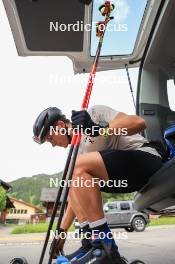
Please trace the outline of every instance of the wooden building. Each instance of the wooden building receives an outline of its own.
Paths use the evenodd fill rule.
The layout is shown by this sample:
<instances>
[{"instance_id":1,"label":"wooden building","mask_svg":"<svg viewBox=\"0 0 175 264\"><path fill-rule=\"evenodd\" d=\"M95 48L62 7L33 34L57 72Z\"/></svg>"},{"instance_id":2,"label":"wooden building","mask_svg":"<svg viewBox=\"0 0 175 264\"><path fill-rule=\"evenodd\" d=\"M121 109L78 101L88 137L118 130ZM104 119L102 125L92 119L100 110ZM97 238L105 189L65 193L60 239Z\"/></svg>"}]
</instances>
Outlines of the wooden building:
<instances>
[{"instance_id":1,"label":"wooden building","mask_svg":"<svg viewBox=\"0 0 175 264\"><path fill-rule=\"evenodd\" d=\"M36 222L40 222L37 220L40 220L40 215L43 215L43 213L42 209L31 204L25 202L21 200L16 199L11 197L10 199L13 204L15 208L8 210L6 217L6 223L13 223L18 224Z\"/></svg>"},{"instance_id":2,"label":"wooden building","mask_svg":"<svg viewBox=\"0 0 175 264\"><path fill-rule=\"evenodd\" d=\"M55 201L56 201L57 194L58 192L58 188L43 188L41 193L41 197L40 200L45 208L46 208L46 217L50 217L52 213ZM58 209L57 216L59 213L60 207L63 196L62 194L60 201Z\"/></svg>"}]
</instances>

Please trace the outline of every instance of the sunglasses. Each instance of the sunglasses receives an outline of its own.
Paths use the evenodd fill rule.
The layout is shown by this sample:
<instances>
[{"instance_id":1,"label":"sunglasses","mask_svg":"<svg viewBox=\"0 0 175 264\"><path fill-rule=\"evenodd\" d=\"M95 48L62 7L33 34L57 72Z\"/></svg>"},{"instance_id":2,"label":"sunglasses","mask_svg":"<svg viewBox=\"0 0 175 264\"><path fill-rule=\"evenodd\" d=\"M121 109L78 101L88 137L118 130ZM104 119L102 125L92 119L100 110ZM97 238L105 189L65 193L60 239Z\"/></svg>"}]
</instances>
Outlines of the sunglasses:
<instances>
[{"instance_id":1,"label":"sunglasses","mask_svg":"<svg viewBox=\"0 0 175 264\"><path fill-rule=\"evenodd\" d=\"M46 137L42 138L41 137L42 133L44 129L44 125L41 130L39 135L38 136L34 136L32 137L34 141L35 142L39 144L41 144L45 142Z\"/></svg>"},{"instance_id":2,"label":"sunglasses","mask_svg":"<svg viewBox=\"0 0 175 264\"><path fill-rule=\"evenodd\" d=\"M32 138L34 141L35 142L39 144L41 144L46 140L41 140L41 138L36 136L33 136Z\"/></svg>"}]
</instances>

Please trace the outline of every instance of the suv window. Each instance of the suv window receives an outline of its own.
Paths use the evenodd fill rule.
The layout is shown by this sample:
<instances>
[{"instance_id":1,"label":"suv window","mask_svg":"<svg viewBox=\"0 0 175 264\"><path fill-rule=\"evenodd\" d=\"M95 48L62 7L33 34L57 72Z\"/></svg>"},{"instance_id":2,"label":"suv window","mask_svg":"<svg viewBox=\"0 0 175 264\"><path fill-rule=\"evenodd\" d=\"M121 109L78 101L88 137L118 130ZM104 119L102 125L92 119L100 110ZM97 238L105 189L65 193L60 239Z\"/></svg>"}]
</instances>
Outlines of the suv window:
<instances>
[{"instance_id":1,"label":"suv window","mask_svg":"<svg viewBox=\"0 0 175 264\"><path fill-rule=\"evenodd\" d=\"M120 205L120 209L124 211L125 210L130 210L130 204L128 203L121 203Z\"/></svg>"},{"instance_id":2,"label":"suv window","mask_svg":"<svg viewBox=\"0 0 175 264\"><path fill-rule=\"evenodd\" d=\"M117 209L117 204L108 204L109 211L110 210Z\"/></svg>"},{"instance_id":3,"label":"suv window","mask_svg":"<svg viewBox=\"0 0 175 264\"><path fill-rule=\"evenodd\" d=\"M119 211L119 209L117 205L117 203L109 203L108 206L108 212L114 212Z\"/></svg>"}]
</instances>

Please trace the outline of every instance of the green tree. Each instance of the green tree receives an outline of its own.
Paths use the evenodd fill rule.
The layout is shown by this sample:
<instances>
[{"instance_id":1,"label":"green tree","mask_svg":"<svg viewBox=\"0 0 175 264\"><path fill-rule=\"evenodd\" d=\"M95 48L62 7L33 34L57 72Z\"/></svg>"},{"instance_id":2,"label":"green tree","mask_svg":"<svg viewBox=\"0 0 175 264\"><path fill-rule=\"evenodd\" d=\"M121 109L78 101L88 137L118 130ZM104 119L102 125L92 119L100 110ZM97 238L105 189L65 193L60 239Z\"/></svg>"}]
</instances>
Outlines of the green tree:
<instances>
[{"instance_id":1,"label":"green tree","mask_svg":"<svg viewBox=\"0 0 175 264\"><path fill-rule=\"evenodd\" d=\"M7 197L6 192L1 186L0 188L0 211L3 211L6 207L6 201Z\"/></svg>"}]
</instances>

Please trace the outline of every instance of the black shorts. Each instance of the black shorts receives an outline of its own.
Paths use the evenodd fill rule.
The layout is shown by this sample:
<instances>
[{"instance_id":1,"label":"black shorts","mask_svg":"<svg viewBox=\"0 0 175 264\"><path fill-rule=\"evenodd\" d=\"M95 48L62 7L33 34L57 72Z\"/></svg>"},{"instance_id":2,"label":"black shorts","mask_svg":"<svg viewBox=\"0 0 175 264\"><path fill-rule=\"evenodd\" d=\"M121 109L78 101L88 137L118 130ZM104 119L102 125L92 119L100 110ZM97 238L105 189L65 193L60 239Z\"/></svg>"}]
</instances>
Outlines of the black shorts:
<instances>
[{"instance_id":1,"label":"black shorts","mask_svg":"<svg viewBox=\"0 0 175 264\"><path fill-rule=\"evenodd\" d=\"M101 192L114 193L127 193L137 191L141 189L148 181L151 176L159 169L160 169L163 163L161 158L152 154L143 151L137 150L129 150L125 151L121 150L104 150L99 152L101 155L105 165L108 175L109 179L112 180L109 185L101 188Z\"/></svg>"}]
</instances>

